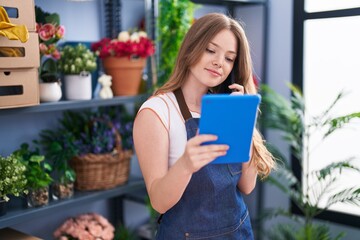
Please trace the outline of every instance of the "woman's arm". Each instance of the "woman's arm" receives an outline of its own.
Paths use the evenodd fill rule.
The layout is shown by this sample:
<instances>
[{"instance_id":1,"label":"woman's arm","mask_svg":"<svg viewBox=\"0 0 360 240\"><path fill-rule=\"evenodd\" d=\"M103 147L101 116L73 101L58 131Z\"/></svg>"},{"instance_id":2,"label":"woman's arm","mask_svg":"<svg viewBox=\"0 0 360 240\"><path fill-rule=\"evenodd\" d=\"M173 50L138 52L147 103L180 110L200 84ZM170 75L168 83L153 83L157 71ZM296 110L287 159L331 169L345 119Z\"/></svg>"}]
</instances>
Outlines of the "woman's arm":
<instances>
[{"instance_id":1,"label":"woman's arm","mask_svg":"<svg viewBox=\"0 0 360 240\"><path fill-rule=\"evenodd\" d=\"M251 160L242 164L242 175L237 185L239 190L243 193L247 195L251 193L254 189L256 185L257 175L257 169L255 163L256 162Z\"/></svg>"},{"instance_id":2,"label":"woman's arm","mask_svg":"<svg viewBox=\"0 0 360 240\"><path fill-rule=\"evenodd\" d=\"M201 143L208 141L214 141L217 136L209 135L198 135L187 142L184 154L183 154L170 169L168 165L169 145L169 134L160 120L152 110L144 109L138 113L134 123L134 128L133 132L135 148L150 199L153 208L160 213L164 213L178 202L183 194L191 178L192 174L217 157L225 154L229 146L223 145L209 145L201 146Z\"/></svg>"}]
</instances>

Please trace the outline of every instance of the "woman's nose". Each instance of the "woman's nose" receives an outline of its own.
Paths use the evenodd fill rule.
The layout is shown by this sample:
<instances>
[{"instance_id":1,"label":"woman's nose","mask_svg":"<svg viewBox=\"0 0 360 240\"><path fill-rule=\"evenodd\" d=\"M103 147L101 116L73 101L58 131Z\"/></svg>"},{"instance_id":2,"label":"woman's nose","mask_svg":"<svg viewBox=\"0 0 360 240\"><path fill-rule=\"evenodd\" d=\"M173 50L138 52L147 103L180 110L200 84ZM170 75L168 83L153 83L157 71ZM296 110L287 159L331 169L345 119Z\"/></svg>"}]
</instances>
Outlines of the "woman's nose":
<instances>
[{"instance_id":1,"label":"woman's nose","mask_svg":"<svg viewBox=\"0 0 360 240\"><path fill-rule=\"evenodd\" d=\"M222 68L222 62L218 60L213 60L212 64L215 66L220 68L221 66Z\"/></svg>"}]
</instances>

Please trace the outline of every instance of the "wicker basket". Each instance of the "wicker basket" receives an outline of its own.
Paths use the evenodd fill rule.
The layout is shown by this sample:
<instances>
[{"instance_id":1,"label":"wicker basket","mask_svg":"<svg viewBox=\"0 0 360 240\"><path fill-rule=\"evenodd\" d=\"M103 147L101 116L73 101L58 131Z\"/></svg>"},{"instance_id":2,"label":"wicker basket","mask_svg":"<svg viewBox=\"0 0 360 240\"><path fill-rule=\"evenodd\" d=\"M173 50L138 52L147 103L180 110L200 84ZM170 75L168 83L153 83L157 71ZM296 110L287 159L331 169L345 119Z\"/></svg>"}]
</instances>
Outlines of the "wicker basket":
<instances>
[{"instance_id":1,"label":"wicker basket","mask_svg":"<svg viewBox=\"0 0 360 240\"><path fill-rule=\"evenodd\" d=\"M78 190L100 190L109 189L123 184L127 182L129 174L130 168L130 160L133 153L132 150L123 150L121 144L121 137L117 132L116 139L116 147L112 153L96 154L91 153L80 156L76 156L72 159L71 159L70 163L76 174L75 188Z\"/></svg>"}]
</instances>

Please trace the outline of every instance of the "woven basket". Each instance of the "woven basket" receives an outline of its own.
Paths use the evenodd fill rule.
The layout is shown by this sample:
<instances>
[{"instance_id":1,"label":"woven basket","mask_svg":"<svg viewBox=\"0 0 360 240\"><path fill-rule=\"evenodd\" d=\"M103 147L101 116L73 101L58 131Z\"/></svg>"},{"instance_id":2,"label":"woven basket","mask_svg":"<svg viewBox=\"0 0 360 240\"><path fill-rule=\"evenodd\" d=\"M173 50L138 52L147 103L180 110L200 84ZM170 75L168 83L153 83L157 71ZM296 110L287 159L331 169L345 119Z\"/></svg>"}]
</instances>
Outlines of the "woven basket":
<instances>
[{"instance_id":1,"label":"woven basket","mask_svg":"<svg viewBox=\"0 0 360 240\"><path fill-rule=\"evenodd\" d=\"M100 190L109 189L123 184L127 182L129 176L130 166L130 160L133 153L132 150L122 150L121 137L116 131L116 147L112 153L96 154L91 153L80 156L76 156L69 162L76 173L75 189L87 191L90 190Z\"/></svg>"}]
</instances>

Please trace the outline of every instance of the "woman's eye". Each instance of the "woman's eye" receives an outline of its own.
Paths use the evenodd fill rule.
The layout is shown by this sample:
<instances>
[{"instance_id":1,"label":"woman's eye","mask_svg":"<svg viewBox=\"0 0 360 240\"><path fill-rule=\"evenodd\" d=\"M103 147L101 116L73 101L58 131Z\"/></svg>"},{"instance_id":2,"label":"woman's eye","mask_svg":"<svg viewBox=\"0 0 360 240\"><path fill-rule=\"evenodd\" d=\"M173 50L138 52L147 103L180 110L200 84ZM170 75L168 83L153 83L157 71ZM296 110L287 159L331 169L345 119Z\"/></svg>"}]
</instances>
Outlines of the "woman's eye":
<instances>
[{"instance_id":1,"label":"woman's eye","mask_svg":"<svg viewBox=\"0 0 360 240\"><path fill-rule=\"evenodd\" d=\"M231 58L226 57L225 59L227 60L225 61L234 62L234 60L235 59Z\"/></svg>"},{"instance_id":2,"label":"woman's eye","mask_svg":"<svg viewBox=\"0 0 360 240\"><path fill-rule=\"evenodd\" d=\"M215 53L215 51L208 48L206 48L206 51L210 53Z\"/></svg>"}]
</instances>

